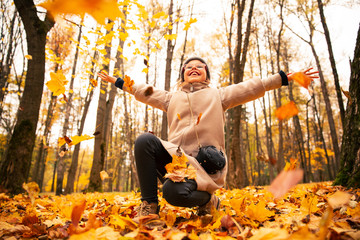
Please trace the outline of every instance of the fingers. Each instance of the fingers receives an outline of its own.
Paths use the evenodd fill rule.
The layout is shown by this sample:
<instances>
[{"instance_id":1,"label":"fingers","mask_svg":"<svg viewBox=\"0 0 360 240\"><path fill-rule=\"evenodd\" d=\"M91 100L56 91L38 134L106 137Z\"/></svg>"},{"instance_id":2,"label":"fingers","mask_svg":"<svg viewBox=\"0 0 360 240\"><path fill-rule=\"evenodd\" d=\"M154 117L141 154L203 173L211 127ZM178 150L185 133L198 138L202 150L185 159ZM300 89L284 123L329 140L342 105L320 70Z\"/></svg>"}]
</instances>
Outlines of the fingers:
<instances>
[{"instance_id":1,"label":"fingers","mask_svg":"<svg viewBox=\"0 0 360 240\"><path fill-rule=\"evenodd\" d=\"M309 72L314 68L309 68L303 72L306 76L307 75L312 78L318 78L320 77L316 75L315 77L314 74L318 74L320 72L318 71Z\"/></svg>"}]
</instances>

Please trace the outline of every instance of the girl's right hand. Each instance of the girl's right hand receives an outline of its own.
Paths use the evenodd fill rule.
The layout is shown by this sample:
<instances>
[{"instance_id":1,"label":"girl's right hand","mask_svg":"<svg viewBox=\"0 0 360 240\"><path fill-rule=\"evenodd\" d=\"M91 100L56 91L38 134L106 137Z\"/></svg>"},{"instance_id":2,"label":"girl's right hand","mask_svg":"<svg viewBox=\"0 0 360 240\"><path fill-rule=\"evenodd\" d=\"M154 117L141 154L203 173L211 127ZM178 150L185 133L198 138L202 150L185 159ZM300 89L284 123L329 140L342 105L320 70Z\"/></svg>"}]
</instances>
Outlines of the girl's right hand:
<instances>
[{"instance_id":1,"label":"girl's right hand","mask_svg":"<svg viewBox=\"0 0 360 240\"><path fill-rule=\"evenodd\" d=\"M99 72L98 75L101 79L107 82L113 83L113 85L116 81L116 78L108 75L106 72L102 71L103 72Z\"/></svg>"}]
</instances>

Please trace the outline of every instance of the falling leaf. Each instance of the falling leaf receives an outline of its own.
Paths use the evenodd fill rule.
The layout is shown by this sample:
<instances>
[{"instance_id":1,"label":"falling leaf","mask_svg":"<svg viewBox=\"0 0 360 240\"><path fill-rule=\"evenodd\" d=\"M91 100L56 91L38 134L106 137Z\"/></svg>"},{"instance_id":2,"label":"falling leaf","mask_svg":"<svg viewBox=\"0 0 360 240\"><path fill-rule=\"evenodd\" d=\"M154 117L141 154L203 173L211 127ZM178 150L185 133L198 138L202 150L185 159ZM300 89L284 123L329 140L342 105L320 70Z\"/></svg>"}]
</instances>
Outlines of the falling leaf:
<instances>
[{"instance_id":1,"label":"falling leaf","mask_svg":"<svg viewBox=\"0 0 360 240\"><path fill-rule=\"evenodd\" d=\"M202 113L200 113L197 119L196 125L198 125L201 119L202 115Z\"/></svg>"},{"instance_id":2,"label":"falling leaf","mask_svg":"<svg viewBox=\"0 0 360 240\"><path fill-rule=\"evenodd\" d=\"M86 201L85 199L81 199L77 204L75 204L72 210L71 216L72 224L76 227L78 226L79 222L84 211L86 207Z\"/></svg>"},{"instance_id":3,"label":"falling leaf","mask_svg":"<svg viewBox=\"0 0 360 240\"><path fill-rule=\"evenodd\" d=\"M307 89L308 89L308 87L312 81L312 78L302 72L297 72L291 75L292 80L296 81L298 83L303 87Z\"/></svg>"},{"instance_id":4,"label":"falling leaf","mask_svg":"<svg viewBox=\"0 0 360 240\"><path fill-rule=\"evenodd\" d=\"M190 18L190 20L189 21L185 23L185 26L183 30L186 31L190 28L191 24L195 23L196 21L197 23L197 19L195 18Z\"/></svg>"},{"instance_id":5,"label":"falling leaf","mask_svg":"<svg viewBox=\"0 0 360 240\"><path fill-rule=\"evenodd\" d=\"M98 83L97 80L93 79L90 79L90 82L93 87L97 87Z\"/></svg>"},{"instance_id":6,"label":"falling leaf","mask_svg":"<svg viewBox=\"0 0 360 240\"><path fill-rule=\"evenodd\" d=\"M65 92L65 86L68 82L65 77L61 71L57 72L58 73L51 72L50 75L51 80L46 83L46 85L53 94L55 96L66 93Z\"/></svg>"},{"instance_id":7,"label":"falling leaf","mask_svg":"<svg viewBox=\"0 0 360 240\"><path fill-rule=\"evenodd\" d=\"M341 90L346 97L348 98L349 104L350 106L352 103L352 99L350 95L349 91L342 90L344 89L341 87Z\"/></svg>"},{"instance_id":8,"label":"falling leaf","mask_svg":"<svg viewBox=\"0 0 360 240\"><path fill-rule=\"evenodd\" d=\"M25 55L25 58L29 60L32 60L32 56L30 55Z\"/></svg>"},{"instance_id":9,"label":"falling leaf","mask_svg":"<svg viewBox=\"0 0 360 240\"><path fill-rule=\"evenodd\" d=\"M146 59L144 59L144 65L147 66L148 66L148 60Z\"/></svg>"},{"instance_id":10,"label":"falling leaf","mask_svg":"<svg viewBox=\"0 0 360 240\"><path fill-rule=\"evenodd\" d=\"M108 178L109 178L109 176L107 172L103 170L103 171L100 172L100 177L102 181Z\"/></svg>"},{"instance_id":11,"label":"falling leaf","mask_svg":"<svg viewBox=\"0 0 360 240\"><path fill-rule=\"evenodd\" d=\"M290 102L280 107L276 110L275 114L279 120L284 120L284 119L292 117L298 114L298 109L293 101L290 101Z\"/></svg>"},{"instance_id":12,"label":"falling leaf","mask_svg":"<svg viewBox=\"0 0 360 240\"><path fill-rule=\"evenodd\" d=\"M181 117L179 113L178 112L177 117L180 121L181 119Z\"/></svg>"},{"instance_id":13,"label":"falling leaf","mask_svg":"<svg viewBox=\"0 0 360 240\"><path fill-rule=\"evenodd\" d=\"M298 159L290 158L290 162L286 162L284 169L285 171L294 170L297 168L298 163Z\"/></svg>"},{"instance_id":14,"label":"falling leaf","mask_svg":"<svg viewBox=\"0 0 360 240\"><path fill-rule=\"evenodd\" d=\"M43 7L52 13L52 15L56 17L62 14L72 14L79 15L83 18L86 12L87 13L92 16L97 22L101 24L105 24L107 18L114 20L119 17L123 20L125 18L123 13L120 11L116 0L79 0L75 1L71 0L48 0L38 5Z\"/></svg>"},{"instance_id":15,"label":"falling leaf","mask_svg":"<svg viewBox=\"0 0 360 240\"><path fill-rule=\"evenodd\" d=\"M37 197L40 191L40 189L37 183L35 182L30 182L28 183L23 183L22 187L25 189L28 194L31 200L32 204L33 206L34 204L36 195Z\"/></svg>"},{"instance_id":16,"label":"falling leaf","mask_svg":"<svg viewBox=\"0 0 360 240\"><path fill-rule=\"evenodd\" d=\"M297 170L285 171L283 170L273 181L269 187L268 190L272 193L275 198L279 198L289 191L288 190L294 186L300 181L302 180L303 176L303 170L301 169L295 169Z\"/></svg>"},{"instance_id":17,"label":"falling leaf","mask_svg":"<svg viewBox=\"0 0 360 240\"><path fill-rule=\"evenodd\" d=\"M125 75L124 80L123 78L124 82L124 87L126 87L131 93L132 91L132 86L134 85L134 81L132 80L131 79L129 76Z\"/></svg>"},{"instance_id":18,"label":"falling leaf","mask_svg":"<svg viewBox=\"0 0 360 240\"><path fill-rule=\"evenodd\" d=\"M160 11L162 12L159 12L153 15L153 18L156 19L163 17L166 18L167 16L167 15L164 11Z\"/></svg>"},{"instance_id":19,"label":"falling leaf","mask_svg":"<svg viewBox=\"0 0 360 240\"><path fill-rule=\"evenodd\" d=\"M72 136L71 138L72 140L69 144L68 142L69 146L70 146L78 144L80 142L87 140L93 139L94 137L95 136L90 136L86 134L79 136Z\"/></svg>"}]
</instances>

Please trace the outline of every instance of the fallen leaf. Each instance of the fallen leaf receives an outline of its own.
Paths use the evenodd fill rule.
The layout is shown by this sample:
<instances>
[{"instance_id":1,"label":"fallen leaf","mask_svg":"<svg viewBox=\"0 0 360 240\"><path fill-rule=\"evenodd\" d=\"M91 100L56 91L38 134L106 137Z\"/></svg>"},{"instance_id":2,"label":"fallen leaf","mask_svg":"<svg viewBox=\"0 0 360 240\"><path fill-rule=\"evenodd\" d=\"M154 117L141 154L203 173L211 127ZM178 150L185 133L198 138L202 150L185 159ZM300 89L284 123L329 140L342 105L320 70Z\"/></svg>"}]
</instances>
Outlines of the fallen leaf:
<instances>
[{"instance_id":1,"label":"fallen leaf","mask_svg":"<svg viewBox=\"0 0 360 240\"><path fill-rule=\"evenodd\" d=\"M343 206L348 204L350 202L351 196L350 194L345 192L339 191L337 191L332 195L328 197L327 201L332 208L335 209L336 209Z\"/></svg>"}]
</instances>

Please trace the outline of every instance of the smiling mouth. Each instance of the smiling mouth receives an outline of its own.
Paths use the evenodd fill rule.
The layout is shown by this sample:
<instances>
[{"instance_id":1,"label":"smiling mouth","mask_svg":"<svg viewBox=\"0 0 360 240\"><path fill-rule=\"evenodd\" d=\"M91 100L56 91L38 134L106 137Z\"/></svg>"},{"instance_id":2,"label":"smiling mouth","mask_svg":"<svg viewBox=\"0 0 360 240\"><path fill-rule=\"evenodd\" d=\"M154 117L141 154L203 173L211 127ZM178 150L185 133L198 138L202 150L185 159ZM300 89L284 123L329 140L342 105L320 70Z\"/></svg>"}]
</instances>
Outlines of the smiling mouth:
<instances>
[{"instance_id":1,"label":"smiling mouth","mask_svg":"<svg viewBox=\"0 0 360 240\"><path fill-rule=\"evenodd\" d=\"M197 76L201 75L197 72L194 71L190 73L189 76Z\"/></svg>"}]
</instances>

